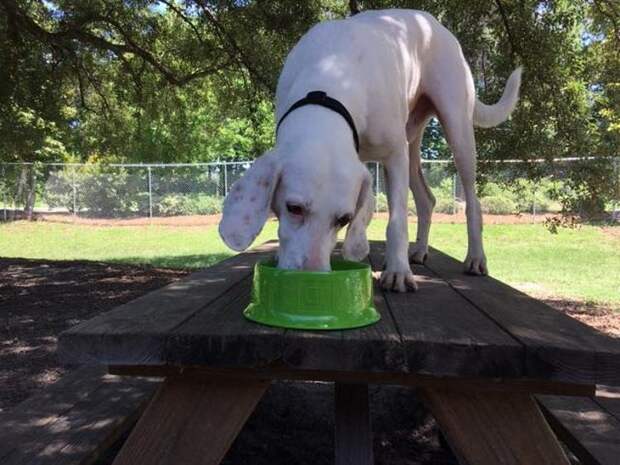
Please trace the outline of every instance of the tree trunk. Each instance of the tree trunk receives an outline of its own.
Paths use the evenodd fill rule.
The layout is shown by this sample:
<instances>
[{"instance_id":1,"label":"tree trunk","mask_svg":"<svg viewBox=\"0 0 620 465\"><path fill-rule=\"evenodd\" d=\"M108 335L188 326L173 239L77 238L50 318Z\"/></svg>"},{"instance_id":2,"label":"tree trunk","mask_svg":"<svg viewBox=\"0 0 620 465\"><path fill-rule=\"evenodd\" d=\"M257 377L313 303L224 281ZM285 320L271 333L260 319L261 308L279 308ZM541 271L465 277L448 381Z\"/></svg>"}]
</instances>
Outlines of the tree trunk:
<instances>
[{"instance_id":1,"label":"tree trunk","mask_svg":"<svg viewBox=\"0 0 620 465\"><path fill-rule=\"evenodd\" d=\"M28 188L25 198L24 211L27 220L32 221L34 214L34 208L36 197L36 172L35 165L30 165L30 171L29 182L27 186Z\"/></svg>"},{"instance_id":2,"label":"tree trunk","mask_svg":"<svg viewBox=\"0 0 620 465\"><path fill-rule=\"evenodd\" d=\"M18 206L23 206L23 214L26 219L31 220L33 219L36 194L36 183L35 166L24 164L21 168L15 196L15 207L11 213L11 220L14 220L17 213Z\"/></svg>"},{"instance_id":3,"label":"tree trunk","mask_svg":"<svg viewBox=\"0 0 620 465\"><path fill-rule=\"evenodd\" d=\"M360 12L359 6L357 0L350 0L349 3L350 15L353 16Z\"/></svg>"}]
</instances>

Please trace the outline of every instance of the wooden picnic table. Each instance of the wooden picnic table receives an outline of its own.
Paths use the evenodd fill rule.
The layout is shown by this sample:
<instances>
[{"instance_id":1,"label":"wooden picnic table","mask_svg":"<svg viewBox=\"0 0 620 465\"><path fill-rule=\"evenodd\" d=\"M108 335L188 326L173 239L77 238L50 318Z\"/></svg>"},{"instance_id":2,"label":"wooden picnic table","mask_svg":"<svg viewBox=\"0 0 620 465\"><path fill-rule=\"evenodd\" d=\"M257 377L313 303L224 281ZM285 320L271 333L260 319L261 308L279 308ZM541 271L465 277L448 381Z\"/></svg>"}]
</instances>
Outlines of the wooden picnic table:
<instances>
[{"instance_id":1,"label":"wooden picnic table","mask_svg":"<svg viewBox=\"0 0 620 465\"><path fill-rule=\"evenodd\" d=\"M108 365L110 373L138 376L164 376L164 381L113 464L218 464L273 379L334 381L336 404L336 464L370 464L373 460L370 419L368 407L368 384L388 383L415 387L434 415L449 444L461 462L472 465L523 464L544 465L569 463L536 404L533 393L592 396L596 384L620 385L620 341L607 336L490 277L463 275L461 263L434 249L426 265L414 267L420 291L407 294L384 292L376 284L374 302L382 318L377 324L365 328L343 331L295 331L261 326L245 320L241 313L249 301L253 264L271 256L278 245L272 242L231 258L81 324L61 334L58 347L65 362ZM382 267L384 242L371 243L370 263L375 271Z\"/></svg>"}]
</instances>

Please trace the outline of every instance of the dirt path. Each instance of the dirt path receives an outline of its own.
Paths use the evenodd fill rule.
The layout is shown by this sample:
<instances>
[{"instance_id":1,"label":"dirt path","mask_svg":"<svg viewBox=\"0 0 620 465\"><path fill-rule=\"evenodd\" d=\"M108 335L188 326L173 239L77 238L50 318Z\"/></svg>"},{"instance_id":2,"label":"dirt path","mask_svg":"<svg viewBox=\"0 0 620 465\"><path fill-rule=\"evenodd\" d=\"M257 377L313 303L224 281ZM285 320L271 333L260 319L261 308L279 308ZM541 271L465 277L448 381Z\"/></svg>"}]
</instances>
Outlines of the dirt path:
<instances>
[{"instance_id":1,"label":"dirt path","mask_svg":"<svg viewBox=\"0 0 620 465\"><path fill-rule=\"evenodd\" d=\"M55 356L57 335L67 328L133 299L183 276L187 272L156 269L143 269L129 266L82 262L65 262L0 258L0 411L7 409L26 398L34 391L56 381L65 371Z\"/></svg>"},{"instance_id":2,"label":"dirt path","mask_svg":"<svg viewBox=\"0 0 620 465\"><path fill-rule=\"evenodd\" d=\"M151 219L144 217L122 219L118 218L104 219L77 217L66 214L37 214L37 220L53 223L74 224L90 226L140 226L151 225L181 227L189 227L194 226L201 227L218 225L221 218L221 214L211 215L177 216L171 217L156 217ZM484 224L519 224L542 223L549 215L538 215L534 217L530 215L496 215L484 214ZM455 223L462 224L466 222L465 214L460 212L455 215L439 213L434 213L433 218L433 223ZM388 213L375 213L374 218L388 220ZM416 223L416 216L409 216L409 223Z\"/></svg>"}]
</instances>

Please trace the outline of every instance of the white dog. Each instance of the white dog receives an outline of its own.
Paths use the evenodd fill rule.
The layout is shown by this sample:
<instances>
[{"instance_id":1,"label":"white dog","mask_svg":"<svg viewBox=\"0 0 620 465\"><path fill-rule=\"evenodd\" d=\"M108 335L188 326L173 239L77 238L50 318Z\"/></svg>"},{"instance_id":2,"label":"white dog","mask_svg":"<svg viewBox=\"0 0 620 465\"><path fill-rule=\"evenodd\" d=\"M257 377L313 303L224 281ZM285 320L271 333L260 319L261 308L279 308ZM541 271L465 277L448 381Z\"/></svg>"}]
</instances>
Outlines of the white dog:
<instances>
[{"instance_id":1,"label":"white dog","mask_svg":"<svg viewBox=\"0 0 620 465\"><path fill-rule=\"evenodd\" d=\"M348 225L342 252L348 259L361 260L369 253L365 230L375 208L370 175L363 162L374 160L382 162L385 169L389 207L385 267L380 280L384 288L403 292L416 286L409 262L407 212L408 186L414 195L418 219L417 239L411 254L412 262L423 262L427 257L429 229L435 200L423 178L420 162L420 147L424 128L432 116L437 116L443 127L464 187L468 236L468 250L465 266L469 273L486 274L487 268L482 242L482 217L475 189L475 153L474 126L491 127L505 121L517 103L521 76L520 68L512 72L499 103L489 106L477 101L472 76L457 39L430 14L412 10L367 11L345 20L329 21L316 25L301 39L288 56L277 87L276 114L279 123L276 146L257 160L243 178L234 184L224 203L224 214L218 230L228 246L237 251L246 249L260 232L272 208L279 219L278 267L290 269L329 270L331 253L336 245L338 231ZM313 91L312 99L290 108Z\"/></svg>"}]
</instances>

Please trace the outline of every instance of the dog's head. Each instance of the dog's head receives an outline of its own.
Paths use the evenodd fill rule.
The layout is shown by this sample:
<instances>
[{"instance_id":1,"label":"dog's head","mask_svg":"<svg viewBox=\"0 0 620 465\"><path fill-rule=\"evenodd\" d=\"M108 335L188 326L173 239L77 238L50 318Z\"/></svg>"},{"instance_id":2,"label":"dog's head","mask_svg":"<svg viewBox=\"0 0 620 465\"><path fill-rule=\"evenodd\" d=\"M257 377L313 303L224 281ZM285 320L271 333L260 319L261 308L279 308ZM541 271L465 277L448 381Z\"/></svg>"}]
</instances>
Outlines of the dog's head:
<instances>
[{"instance_id":1,"label":"dog's head","mask_svg":"<svg viewBox=\"0 0 620 465\"><path fill-rule=\"evenodd\" d=\"M275 150L258 158L242 178L234 183L224 202L223 216L219 228L220 235L229 247L238 251L245 250L261 231L271 210L275 213L279 220L278 234L280 242L278 264L279 268L329 271L330 267L330 255L336 245L338 231L348 226L343 251L346 258L360 260L368 254L368 247L365 230L374 208L374 197L372 191L370 174L363 164L355 157L342 158L319 155L318 151L304 150L286 157L280 157Z\"/></svg>"}]
</instances>

